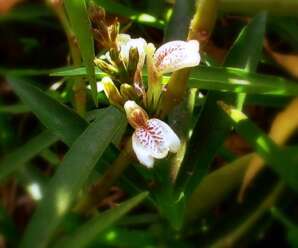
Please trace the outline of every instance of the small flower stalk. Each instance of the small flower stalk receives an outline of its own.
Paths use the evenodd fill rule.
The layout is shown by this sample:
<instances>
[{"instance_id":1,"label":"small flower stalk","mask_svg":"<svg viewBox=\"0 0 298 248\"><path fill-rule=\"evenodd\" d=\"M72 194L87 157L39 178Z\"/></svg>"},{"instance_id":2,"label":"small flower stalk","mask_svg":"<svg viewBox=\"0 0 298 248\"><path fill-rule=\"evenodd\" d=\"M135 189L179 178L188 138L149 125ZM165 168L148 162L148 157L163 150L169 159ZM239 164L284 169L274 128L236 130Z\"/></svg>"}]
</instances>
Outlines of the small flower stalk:
<instances>
[{"instance_id":1,"label":"small flower stalk","mask_svg":"<svg viewBox=\"0 0 298 248\"><path fill-rule=\"evenodd\" d=\"M126 101L124 105L128 120L130 124L135 130L132 136L132 146L135 153L139 162L148 168L152 168L154 164L154 159L161 159L166 157L169 152L175 153L179 150L180 146L180 140L173 130L164 122L158 119L154 118L150 119L145 111L138 105L133 101Z\"/></svg>"}]
</instances>

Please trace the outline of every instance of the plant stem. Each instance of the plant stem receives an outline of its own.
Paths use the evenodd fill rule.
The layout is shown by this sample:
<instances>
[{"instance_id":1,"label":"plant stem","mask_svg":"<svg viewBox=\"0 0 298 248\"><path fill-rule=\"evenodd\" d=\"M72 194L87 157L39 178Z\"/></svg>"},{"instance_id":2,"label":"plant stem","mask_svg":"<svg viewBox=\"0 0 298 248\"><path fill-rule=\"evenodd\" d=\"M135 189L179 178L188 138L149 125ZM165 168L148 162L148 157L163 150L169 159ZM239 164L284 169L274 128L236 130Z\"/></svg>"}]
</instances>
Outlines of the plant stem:
<instances>
[{"instance_id":1,"label":"plant stem","mask_svg":"<svg viewBox=\"0 0 298 248\"><path fill-rule=\"evenodd\" d=\"M287 15L292 14L290 15L298 14L298 1L294 0L220 0L220 4L219 7L221 11L225 12L241 14L251 14L266 10L267 11L271 13L269 14L283 15Z\"/></svg>"},{"instance_id":2,"label":"plant stem","mask_svg":"<svg viewBox=\"0 0 298 248\"><path fill-rule=\"evenodd\" d=\"M204 47L208 41L213 29L216 20L217 14L218 0L197 0L196 5L196 11L189 27L188 40L195 39L199 41L201 48L205 48ZM163 117L171 111L173 107L180 103L185 94L187 86L187 81L191 70L189 67L184 69L180 70L173 73L169 82L168 81L167 90L163 98L158 112L159 116Z\"/></svg>"},{"instance_id":3,"label":"plant stem","mask_svg":"<svg viewBox=\"0 0 298 248\"><path fill-rule=\"evenodd\" d=\"M72 61L74 66L80 66L81 64L81 54L79 48L77 44L76 38L71 28L68 20L66 16L62 2L62 1L58 0L57 2L53 1L47 0L47 4L51 7L59 20L64 30L67 40L70 51ZM77 76L74 80L73 84L75 108L77 112L78 113L83 116L85 114L86 108L86 98L87 96L86 91L86 87L85 83L83 79Z\"/></svg>"},{"instance_id":4,"label":"plant stem","mask_svg":"<svg viewBox=\"0 0 298 248\"><path fill-rule=\"evenodd\" d=\"M95 184L90 191L83 200L79 203L75 209L75 211L82 213L90 213L108 192L110 188L113 184L122 174L127 167L133 160L133 155L131 143L131 139L127 141L127 142L124 148L111 166Z\"/></svg>"}]
</instances>

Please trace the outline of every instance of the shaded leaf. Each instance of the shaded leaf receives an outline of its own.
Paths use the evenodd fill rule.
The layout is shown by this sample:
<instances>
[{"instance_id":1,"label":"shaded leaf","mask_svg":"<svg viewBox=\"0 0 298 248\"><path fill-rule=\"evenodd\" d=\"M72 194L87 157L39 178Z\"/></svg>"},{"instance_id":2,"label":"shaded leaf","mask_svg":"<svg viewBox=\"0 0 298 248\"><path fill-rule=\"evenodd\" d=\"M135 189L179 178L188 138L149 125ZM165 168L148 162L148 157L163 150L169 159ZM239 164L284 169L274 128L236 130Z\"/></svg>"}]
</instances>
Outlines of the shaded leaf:
<instances>
[{"instance_id":1,"label":"shaded leaf","mask_svg":"<svg viewBox=\"0 0 298 248\"><path fill-rule=\"evenodd\" d=\"M85 247L98 237L99 234L108 228L129 211L136 206L143 200L145 199L149 192L143 192L132 198L122 203L116 207L105 212L95 217L77 229L75 233L61 240L55 247L56 248L62 247L65 248L76 248L74 247L80 248Z\"/></svg>"},{"instance_id":2,"label":"shaded leaf","mask_svg":"<svg viewBox=\"0 0 298 248\"><path fill-rule=\"evenodd\" d=\"M21 247L26 247L30 248L39 247L46 247L63 217L70 207L72 202L94 168L96 163L113 138L119 127L119 123L123 120L123 116L119 111L112 107L106 110L104 118L97 119L92 123L88 127L76 140L67 153L62 163L59 167L49 183L47 191L35 212L26 230L25 234L21 243Z\"/></svg>"},{"instance_id":3,"label":"shaded leaf","mask_svg":"<svg viewBox=\"0 0 298 248\"><path fill-rule=\"evenodd\" d=\"M72 110L66 106L58 102L38 88L34 86L25 80L20 78L9 76L8 80L11 85L16 93L21 99L30 109L46 127L62 139L66 144L71 145L78 135L82 133L87 126L87 122Z\"/></svg>"},{"instance_id":4,"label":"shaded leaf","mask_svg":"<svg viewBox=\"0 0 298 248\"><path fill-rule=\"evenodd\" d=\"M51 132L51 131L47 130L40 134L30 140L25 144L5 156L0 162L0 181L4 180L4 179L12 173L16 171L28 161L34 157L44 149L48 147L58 141L59 137L55 135Z\"/></svg>"},{"instance_id":5,"label":"shaded leaf","mask_svg":"<svg viewBox=\"0 0 298 248\"><path fill-rule=\"evenodd\" d=\"M102 6L107 12L121 16L124 16L136 22L150 26L160 29L164 28L164 21L160 20L153 16L146 13L139 12L117 2L106 0L94 0L94 2L100 6Z\"/></svg>"}]
</instances>

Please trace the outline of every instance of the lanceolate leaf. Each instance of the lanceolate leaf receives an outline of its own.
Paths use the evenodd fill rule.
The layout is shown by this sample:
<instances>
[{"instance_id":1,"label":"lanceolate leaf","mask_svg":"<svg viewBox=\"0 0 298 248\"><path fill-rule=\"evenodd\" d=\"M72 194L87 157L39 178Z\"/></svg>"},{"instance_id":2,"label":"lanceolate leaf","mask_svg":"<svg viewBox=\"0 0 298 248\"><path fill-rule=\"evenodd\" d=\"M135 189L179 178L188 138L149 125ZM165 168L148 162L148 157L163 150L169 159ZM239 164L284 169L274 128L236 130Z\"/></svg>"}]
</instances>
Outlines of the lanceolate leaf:
<instances>
[{"instance_id":1,"label":"lanceolate leaf","mask_svg":"<svg viewBox=\"0 0 298 248\"><path fill-rule=\"evenodd\" d=\"M26 105L28 105L30 109L46 127L62 139L66 144L71 145L78 135L82 133L87 126L87 122L72 110L66 106L58 102L38 88L29 83L25 80L20 78L14 77L8 77L8 80L11 85L16 93Z\"/></svg>"},{"instance_id":2,"label":"lanceolate leaf","mask_svg":"<svg viewBox=\"0 0 298 248\"><path fill-rule=\"evenodd\" d=\"M97 91L93 60L95 59L94 42L92 32L91 23L89 19L85 0L65 0L64 2L68 16L70 20L72 28L75 34L78 41L78 45L79 45L82 58L87 71L89 82L91 86L93 99L97 105Z\"/></svg>"},{"instance_id":3,"label":"lanceolate leaf","mask_svg":"<svg viewBox=\"0 0 298 248\"><path fill-rule=\"evenodd\" d=\"M192 195L188 200L186 210L186 221L191 222L198 218L202 217L220 203L224 199L234 190L238 188L241 184L245 172L247 168L249 162L253 154L248 154L216 170L205 177L195 190Z\"/></svg>"},{"instance_id":4,"label":"lanceolate leaf","mask_svg":"<svg viewBox=\"0 0 298 248\"><path fill-rule=\"evenodd\" d=\"M54 248L80 248L85 247L97 237L100 233L108 228L129 211L136 206L143 200L145 199L149 192L143 192L132 198L122 203L118 206L101 214L100 214L89 221L85 224L78 228L75 233L65 238L58 243Z\"/></svg>"},{"instance_id":5,"label":"lanceolate leaf","mask_svg":"<svg viewBox=\"0 0 298 248\"><path fill-rule=\"evenodd\" d=\"M232 107L225 104L221 102L220 104L226 115L229 116L230 120L238 133L246 139L246 140L255 150L267 163L283 180L295 190L298 191L298 166L297 168L298 160L298 147L286 148L279 148L273 141L270 137L263 132L251 121L250 121L246 115Z\"/></svg>"},{"instance_id":6,"label":"lanceolate leaf","mask_svg":"<svg viewBox=\"0 0 298 248\"><path fill-rule=\"evenodd\" d=\"M8 77L8 80L11 84L17 94L22 100L44 125L56 135L64 142L70 147L77 137L84 131L88 124L86 120L85 120L69 108L62 104L57 101L35 86L23 79L18 78L14 77ZM98 162L102 168L102 162L107 159L109 161L114 158L115 150L110 145L102 158L103 161ZM121 123L121 128L125 128L126 120ZM123 133L123 130L120 130L117 137ZM24 163L28 160L23 160ZM98 112L102 111L95 111Z\"/></svg>"},{"instance_id":7,"label":"lanceolate leaf","mask_svg":"<svg viewBox=\"0 0 298 248\"><path fill-rule=\"evenodd\" d=\"M245 69L231 68L233 67L198 66L192 70L192 72L189 78L188 85L190 88L194 88L225 92L242 93L264 95L289 96L298 96L298 84L294 81L275 76L256 73L247 71ZM71 77L76 76L86 76L86 70L83 66L79 68L62 68L53 70L50 75L53 76ZM96 76L102 77L107 75L96 68ZM166 84L170 78L169 76L163 76L164 83ZM144 72L144 77L148 76Z\"/></svg>"},{"instance_id":8,"label":"lanceolate leaf","mask_svg":"<svg viewBox=\"0 0 298 248\"><path fill-rule=\"evenodd\" d=\"M193 11L195 10L195 0L176 0L173 9L173 13L165 31L165 39L166 41L177 40L184 40L187 36L187 34L190 22L193 15Z\"/></svg>"},{"instance_id":9,"label":"lanceolate leaf","mask_svg":"<svg viewBox=\"0 0 298 248\"><path fill-rule=\"evenodd\" d=\"M57 141L58 141L59 137L55 135L51 132L48 129L32 139L22 146L14 151L6 155L0 162L0 181L1 181L24 165L27 161L31 159L43 150Z\"/></svg>"},{"instance_id":10,"label":"lanceolate leaf","mask_svg":"<svg viewBox=\"0 0 298 248\"><path fill-rule=\"evenodd\" d=\"M106 110L104 118L96 119L76 140L66 155L62 163L58 168L48 186L48 189L32 218L27 228L23 239L21 243L21 247L26 248L41 248L47 246L57 227L68 210L75 197L92 171L95 165L113 138L119 127L119 125L123 120L123 116L119 111L112 107Z\"/></svg>"}]
</instances>

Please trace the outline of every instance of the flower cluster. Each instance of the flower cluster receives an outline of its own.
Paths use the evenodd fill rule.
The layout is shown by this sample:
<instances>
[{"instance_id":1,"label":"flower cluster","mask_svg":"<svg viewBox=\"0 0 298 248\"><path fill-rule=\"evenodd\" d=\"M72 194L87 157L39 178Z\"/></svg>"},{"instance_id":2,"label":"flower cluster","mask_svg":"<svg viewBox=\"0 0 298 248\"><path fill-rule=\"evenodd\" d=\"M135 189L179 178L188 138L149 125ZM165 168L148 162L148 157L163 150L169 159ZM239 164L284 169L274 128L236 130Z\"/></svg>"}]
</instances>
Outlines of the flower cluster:
<instances>
[{"instance_id":1,"label":"flower cluster","mask_svg":"<svg viewBox=\"0 0 298 248\"><path fill-rule=\"evenodd\" d=\"M150 119L144 109L145 109L153 116L163 94L166 94L166 87L163 91L162 76L167 73L170 73L183 68L196 66L200 63L199 44L196 40L182 41L179 40L166 43L157 49L152 43L148 43L142 38L133 39L128 34L119 34L118 29L119 25L115 22L110 26L99 20L97 15L95 31L96 36L100 43L107 50L104 54L94 60L99 69L107 74L101 81L104 91L111 104L125 109L129 123L135 130L132 137L132 141L133 149L140 163L148 167L152 167L154 163L154 158L159 159L166 157L169 152L177 152L180 145L180 140L171 128L164 122L155 118ZM147 69L144 82L142 73L145 65Z\"/></svg>"}]
</instances>

